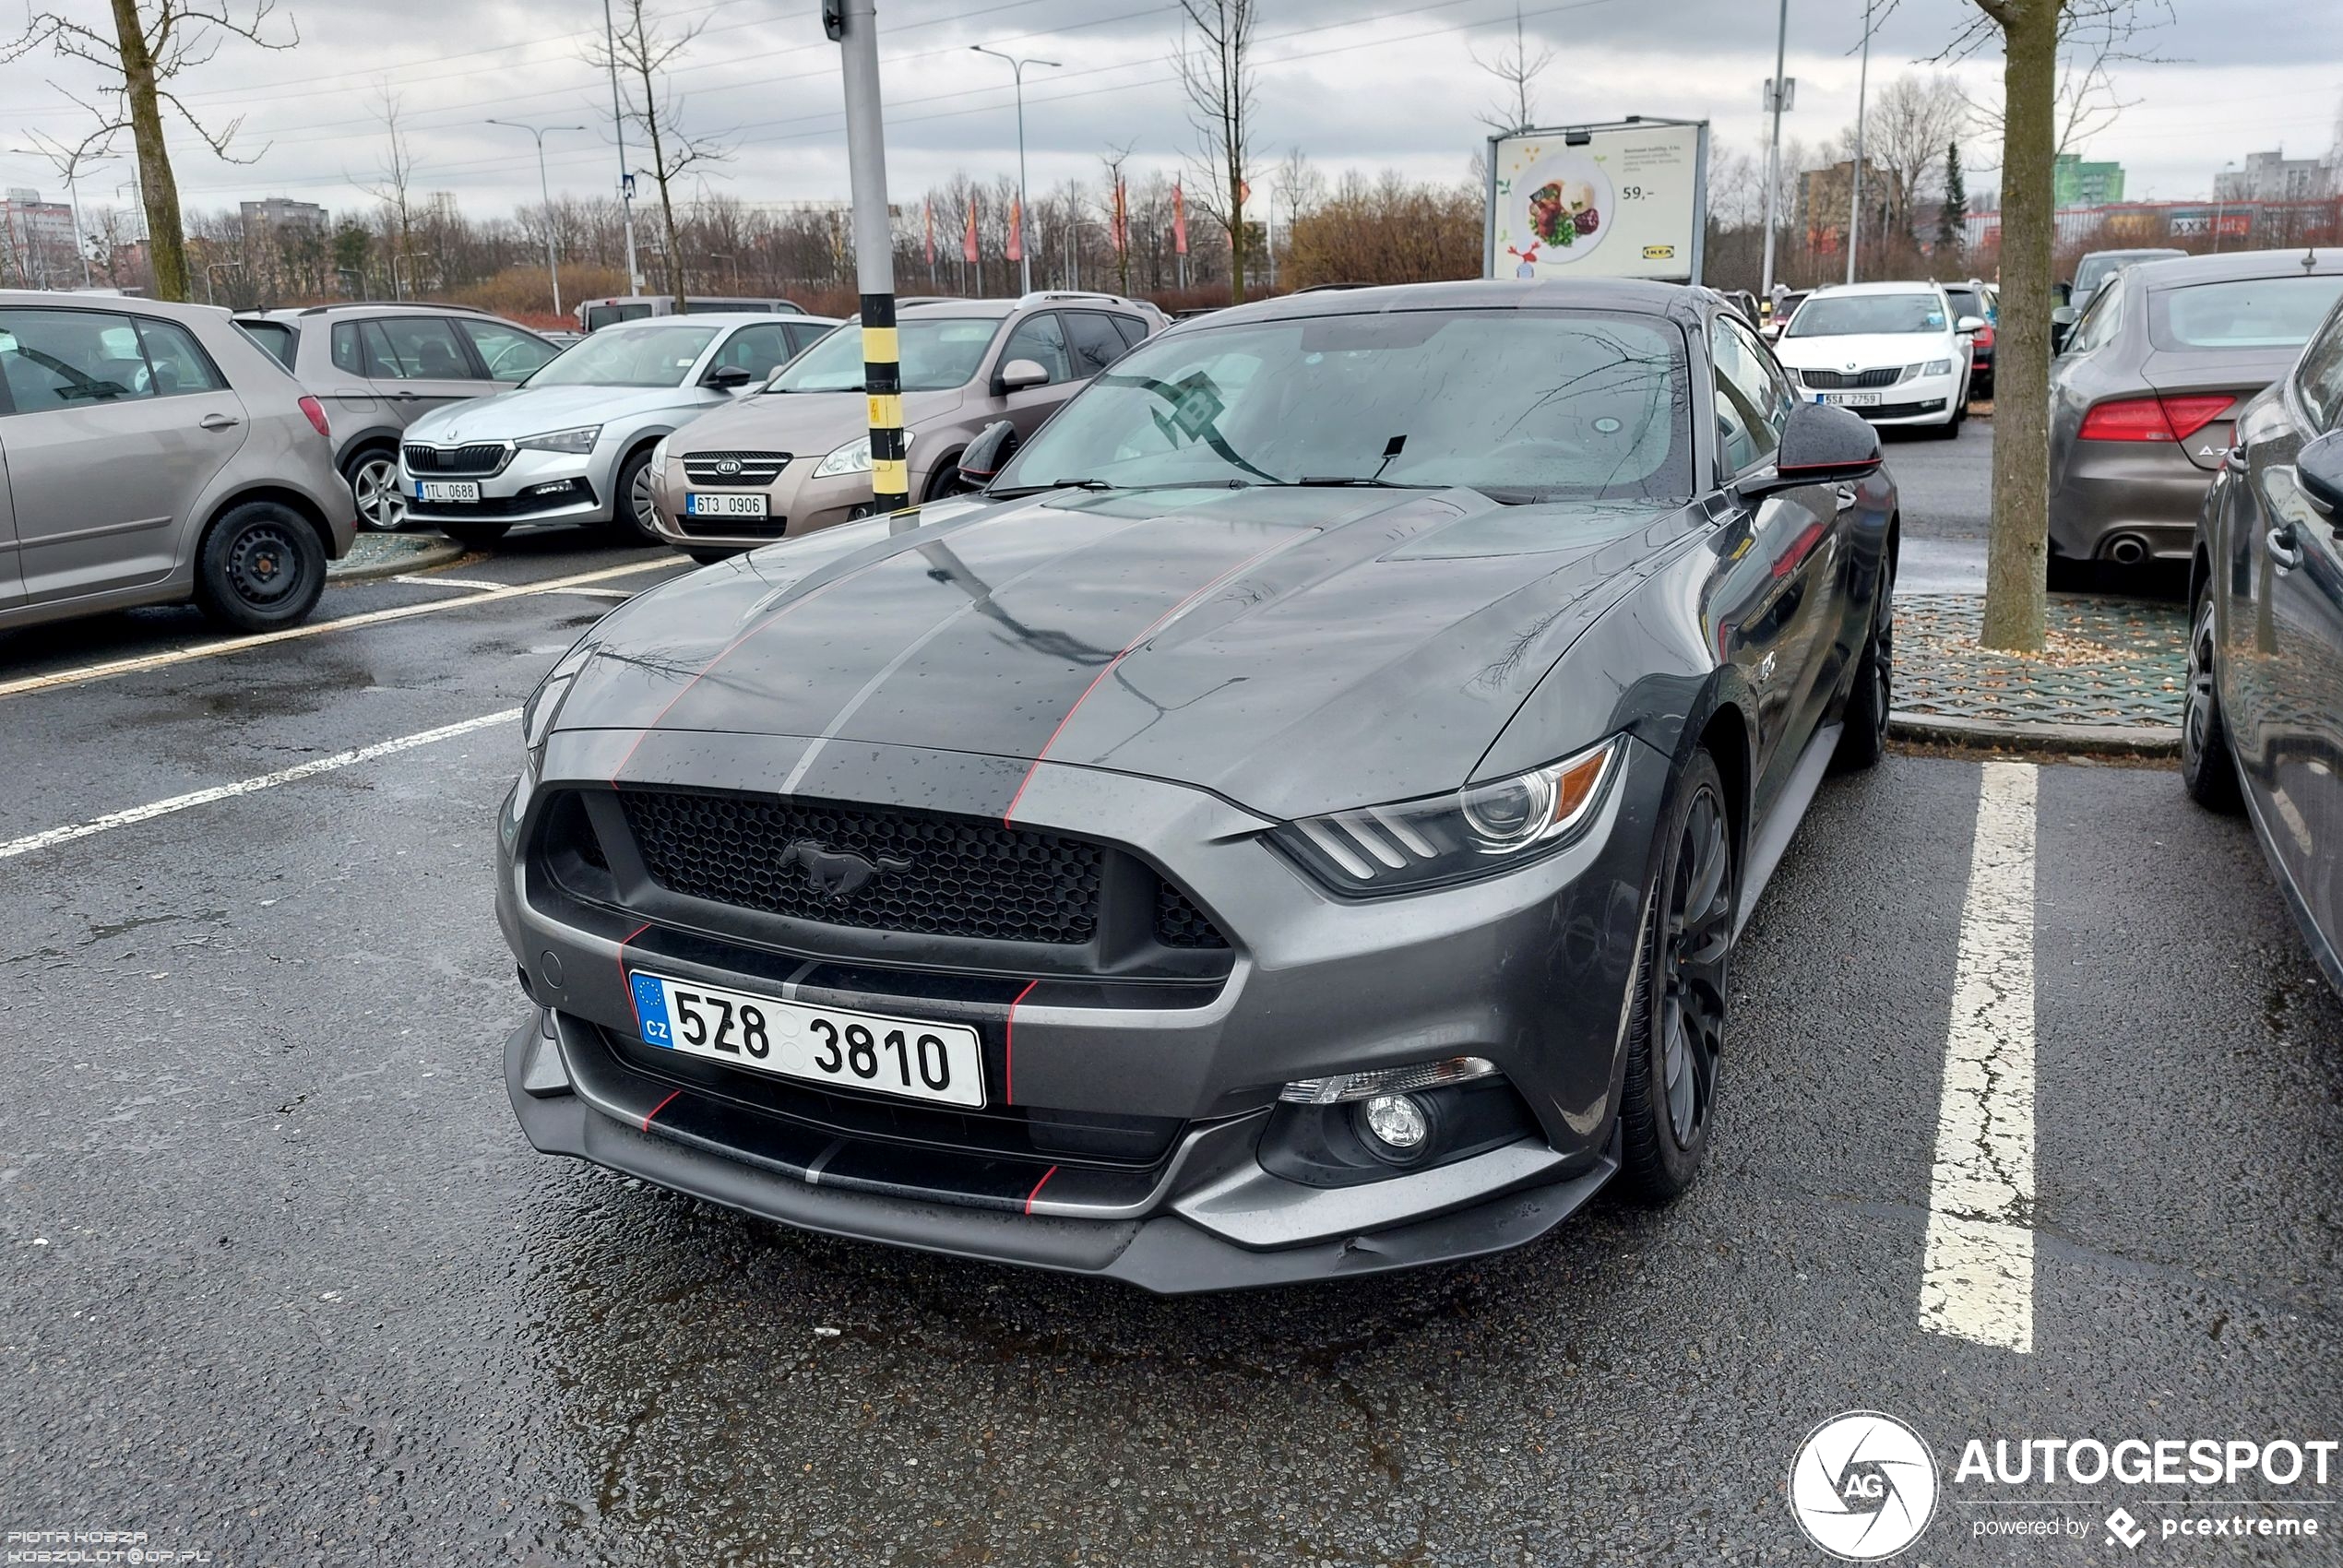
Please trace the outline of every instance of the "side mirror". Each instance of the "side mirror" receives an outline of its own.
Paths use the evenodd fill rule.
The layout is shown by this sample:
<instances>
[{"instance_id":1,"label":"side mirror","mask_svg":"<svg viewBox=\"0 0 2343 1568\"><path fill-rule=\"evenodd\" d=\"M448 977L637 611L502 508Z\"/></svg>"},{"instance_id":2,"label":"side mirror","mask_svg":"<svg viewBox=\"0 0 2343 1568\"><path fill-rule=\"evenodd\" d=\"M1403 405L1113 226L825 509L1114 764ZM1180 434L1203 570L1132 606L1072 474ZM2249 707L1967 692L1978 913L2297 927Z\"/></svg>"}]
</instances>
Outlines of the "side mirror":
<instances>
[{"instance_id":1,"label":"side mirror","mask_svg":"<svg viewBox=\"0 0 2343 1568\"><path fill-rule=\"evenodd\" d=\"M995 396L1049 384L1051 378L1048 370L1037 361L1021 358L1006 362L995 372L993 384Z\"/></svg>"},{"instance_id":2,"label":"side mirror","mask_svg":"<svg viewBox=\"0 0 2343 1568\"><path fill-rule=\"evenodd\" d=\"M1882 457L1878 434L1870 423L1843 407L1811 403L1794 406L1786 421L1773 469L1752 476L1740 486L1744 496L1813 484L1844 482L1867 477L1881 467Z\"/></svg>"},{"instance_id":3,"label":"side mirror","mask_svg":"<svg viewBox=\"0 0 2343 1568\"><path fill-rule=\"evenodd\" d=\"M738 392L756 378L747 368L735 365L721 365L710 371L703 379L706 386L729 393Z\"/></svg>"},{"instance_id":4,"label":"side mirror","mask_svg":"<svg viewBox=\"0 0 2343 1568\"><path fill-rule=\"evenodd\" d=\"M982 490L1005 465L1019 443L1015 426L1008 420L999 420L985 426L958 457L958 477L962 487L970 490Z\"/></svg>"},{"instance_id":5,"label":"side mirror","mask_svg":"<svg viewBox=\"0 0 2343 1568\"><path fill-rule=\"evenodd\" d=\"M1956 333L1966 336L1972 336L1985 329L1987 324L1983 318L1972 315L1959 316L1956 324Z\"/></svg>"},{"instance_id":6,"label":"side mirror","mask_svg":"<svg viewBox=\"0 0 2343 1568\"><path fill-rule=\"evenodd\" d=\"M2343 512L2343 431L2332 431L2301 447L2297 459L2298 481L2302 490L2313 502L2332 517Z\"/></svg>"}]
</instances>

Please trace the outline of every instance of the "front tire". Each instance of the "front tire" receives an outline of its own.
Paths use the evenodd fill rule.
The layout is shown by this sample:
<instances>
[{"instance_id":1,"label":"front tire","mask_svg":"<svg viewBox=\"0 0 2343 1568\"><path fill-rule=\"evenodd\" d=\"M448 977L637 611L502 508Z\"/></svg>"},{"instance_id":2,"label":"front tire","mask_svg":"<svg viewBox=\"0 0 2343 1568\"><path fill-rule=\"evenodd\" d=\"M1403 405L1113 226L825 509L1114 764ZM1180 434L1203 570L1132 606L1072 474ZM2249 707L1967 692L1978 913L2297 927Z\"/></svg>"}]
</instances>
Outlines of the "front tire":
<instances>
[{"instance_id":1,"label":"front tire","mask_svg":"<svg viewBox=\"0 0 2343 1568\"><path fill-rule=\"evenodd\" d=\"M275 501L254 501L235 506L216 519L205 535L196 562L194 599L206 618L225 629L254 633L278 630L305 620L317 602L326 580L327 558L322 541L306 518Z\"/></svg>"},{"instance_id":2,"label":"front tire","mask_svg":"<svg viewBox=\"0 0 2343 1568\"><path fill-rule=\"evenodd\" d=\"M613 485L612 529L622 540L665 547L670 543L655 529L656 504L649 467L651 447L647 445L628 455L618 468Z\"/></svg>"},{"instance_id":3,"label":"front tire","mask_svg":"<svg viewBox=\"0 0 2343 1568\"><path fill-rule=\"evenodd\" d=\"M361 528L375 531L396 531L405 524L405 503L399 481L398 454L393 447L369 447L351 456L344 465L343 474L351 490Z\"/></svg>"},{"instance_id":4,"label":"front tire","mask_svg":"<svg viewBox=\"0 0 2343 1568\"><path fill-rule=\"evenodd\" d=\"M1695 752L1676 786L1661 823L1658 864L1637 969L1621 1116L1624 1179L1647 1202L1670 1201L1690 1187L1705 1160L1713 1124L1718 1067L1724 1042L1730 956L1737 886L1730 821L1719 770L1706 749Z\"/></svg>"},{"instance_id":5,"label":"front tire","mask_svg":"<svg viewBox=\"0 0 2343 1568\"><path fill-rule=\"evenodd\" d=\"M2220 705L2216 672L2216 631L2211 584L2200 585L2194 608L2187 661L2182 734L2182 768L2184 785L2190 796L2205 808L2225 814L2236 814L2242 806L2238 769Z\"/></svg>"}]
</instances>

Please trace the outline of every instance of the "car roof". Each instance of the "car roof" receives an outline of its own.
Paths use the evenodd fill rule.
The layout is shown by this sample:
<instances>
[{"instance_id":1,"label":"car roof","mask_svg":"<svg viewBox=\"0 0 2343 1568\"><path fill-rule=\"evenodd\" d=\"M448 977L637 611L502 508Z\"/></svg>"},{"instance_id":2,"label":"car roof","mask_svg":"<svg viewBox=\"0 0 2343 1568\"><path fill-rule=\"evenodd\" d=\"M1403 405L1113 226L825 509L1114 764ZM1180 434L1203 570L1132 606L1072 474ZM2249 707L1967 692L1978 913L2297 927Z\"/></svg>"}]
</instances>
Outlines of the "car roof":
<instances>
[{"instance_id":1,"label":"car roof","mask_svg":"<svg viewBox=\"0 0 2343 1568\"><path fill-rule=\"evenodd\" d=\"M1195 324L1174 323L1177 329L1216 329L1233 323L1415 310L1453 309L1591 309L1665 315L1683 321L1696 318L1702 299L1719 299L1712 290L1630 279L1563 279L1536 280L1477 279L1379 286L1286 295L1215 311Z\"/></svg>"},{"instance_id":2,"label":"car roof","mask_svg":"<svg viewBox=\"0 0 2343 1568\"><path fill-rule=\"evenodd\" d=\"M642 317L609 324L596 330L593 337L612 332L625 332L700 326L729 327L763 324L767 325L782 320L795 321L803 318L793 314L765 312L696 312L686 314Z\"/></svg>"},{"instance_id":3,"label":"car roof","mask_svg":"<svg viewBox=\"0 0 2343 1568\"><path fill-rule=\"evenodd\" d=\"M1931 279L1909 279L1859 282L1852 284L1825 285L1813 291L1815 296L1889 295L1931 292L1946 286Z\"/></svg>"},{"instance_id":4,"label":"car roof","mask_svg":"<svg viewBox=\"0 0 2343 1568\"><path fill-rule=\"evenodd\" d=\"M0 289L0 304L19 308L76 308L114 310L131 309L145 314L182 320L229 321L233 315L226 307L208 304L162 301L138 295L77 291Z\"/></svg>"},{"instance_id":5,"label":"car roof","mask_svg":"<svg viewBox=\"0 0 2343 1568\"><path fill-rule=\"evenodd\" d=\"M2148 288L2165 288L2213 281L2275 278L2305 275L2331 275L2343 271L2343 247L2309 248L2294 247L2287 249L2233 252L2138 262L2123 270Z\"/></svg>"}]
</instances>

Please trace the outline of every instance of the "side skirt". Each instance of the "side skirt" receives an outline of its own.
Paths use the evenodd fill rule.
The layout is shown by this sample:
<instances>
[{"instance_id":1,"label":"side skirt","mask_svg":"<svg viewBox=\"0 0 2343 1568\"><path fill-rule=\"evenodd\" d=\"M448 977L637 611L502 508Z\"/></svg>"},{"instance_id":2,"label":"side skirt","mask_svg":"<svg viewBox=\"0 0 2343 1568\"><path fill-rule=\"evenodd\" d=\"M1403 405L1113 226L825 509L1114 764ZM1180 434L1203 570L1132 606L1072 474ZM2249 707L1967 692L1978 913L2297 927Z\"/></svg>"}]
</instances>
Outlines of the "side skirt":
<instances>
[{"instance_id":1,"label":"side skirt","mask_svg":"<svg viewBox=\"0 0 2343 1568\"><path fill-rule=\"evenodd\" d=\"M1786 851L1826 775L1843 730L1842 723L1831 722L1819 727L1805 748L1770 812L1751 837L1734 930L1737 938L1750 919L1766 886Z\"/></svg>"}]
</instances>

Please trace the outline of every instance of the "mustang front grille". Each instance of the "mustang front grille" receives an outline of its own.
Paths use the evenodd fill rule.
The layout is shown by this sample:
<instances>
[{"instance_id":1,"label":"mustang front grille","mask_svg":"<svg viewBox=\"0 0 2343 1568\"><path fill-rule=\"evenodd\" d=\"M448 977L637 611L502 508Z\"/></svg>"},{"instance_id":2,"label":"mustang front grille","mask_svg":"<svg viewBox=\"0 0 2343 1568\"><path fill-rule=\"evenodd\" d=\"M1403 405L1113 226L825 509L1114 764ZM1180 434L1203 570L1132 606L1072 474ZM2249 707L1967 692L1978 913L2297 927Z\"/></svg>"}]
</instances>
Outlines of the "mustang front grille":
<instances>
[{"instance_id":1,"label":"mustang front grille","mask_svg":"<svg viewBox=\"0 0 2343 1568\"><path fill-rule=\"evenodd\" d=\"M619 795L646 869L654 880L674 893L823 924L916 933L1065 944L1086 944L1097 933L1102 851L1099 846L1046 833L944 814L796 799L627 788Z\"/></svg>"}]
</instances>

